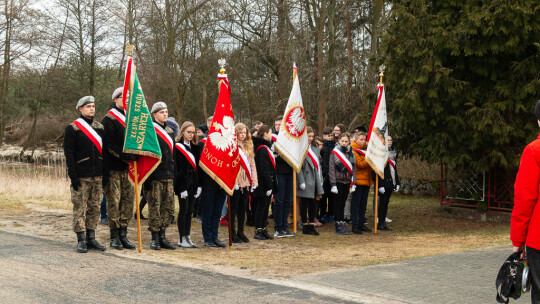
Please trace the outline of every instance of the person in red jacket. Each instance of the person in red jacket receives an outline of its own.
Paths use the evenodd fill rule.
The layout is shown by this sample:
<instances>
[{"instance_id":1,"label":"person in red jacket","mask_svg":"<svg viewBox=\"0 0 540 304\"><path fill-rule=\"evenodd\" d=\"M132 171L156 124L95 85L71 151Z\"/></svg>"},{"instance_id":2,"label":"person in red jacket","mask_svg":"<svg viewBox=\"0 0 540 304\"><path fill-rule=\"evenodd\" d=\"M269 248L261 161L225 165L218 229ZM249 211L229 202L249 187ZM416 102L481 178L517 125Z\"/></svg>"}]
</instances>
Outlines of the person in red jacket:
<instances>
[{"instance_id":1,"label":"person in red jacket","mask_svg":"<svg viewBox=\"0 0 540 304\"><path fill-rule=\"evenodd\" d=\"M532 303L540 303L540 204L537 203L540 199L539 193L540 187L540 134L538 138L525 147L521 159L519 169L514 186L514 205L511 218L511 225L510 238L513 244L513 252L522 252L522 257L527 256L528 264L532 280L532 288L531 295ZM535 114L540 127L540 99L535 106Z\"/></svg>"}]
</instances>

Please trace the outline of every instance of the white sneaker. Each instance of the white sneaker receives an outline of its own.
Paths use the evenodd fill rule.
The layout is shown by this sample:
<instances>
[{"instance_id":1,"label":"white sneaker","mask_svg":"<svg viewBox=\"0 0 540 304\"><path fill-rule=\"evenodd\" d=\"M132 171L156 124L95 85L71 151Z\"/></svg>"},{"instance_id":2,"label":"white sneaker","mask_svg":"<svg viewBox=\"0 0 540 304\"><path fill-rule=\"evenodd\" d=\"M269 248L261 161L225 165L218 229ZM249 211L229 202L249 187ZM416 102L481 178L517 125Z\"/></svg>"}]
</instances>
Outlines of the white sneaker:
<instances>
[{"instance_id":1,"label":"white sneaker","mask_svg":"<svg viewBox=\"0 0 540 304\"><path fill-rule=\"evenodd\" d=\"M182 237L180 241L178 242L178 246L185 248L191 248L191 246L188 242L186 237Z\"/></svg>"},{"instance_id":2,"label":"white sneaker","mask_svg":"<svg viewBox=\"0 0 540 304\"><path fill-rule=\"evenodd\" d=\"M186 236L185 238L187 242L190 246L192 248L197 248L197 247L192 241L190 237L190 235Z\"/></svg>"},{"instance_id":3,"label":"white sneaker","mask_svg":"<svg viewBox=\"0 0 540 304\"><path fill-rule=\"evenodd\" d=\"M276 231L275 230L274 237L278 237L279 233L280 232Z\"/></svg>"},{"instance_id":4,"label":"white sneaker","mask_svg":"<svg viewBox=\"0 0 540 304\"><path fill-rule=\"evenodd\" d=\"M385 218L385 222L389 223L393 221L387 217Z\"/></svg>"}]
</instances>

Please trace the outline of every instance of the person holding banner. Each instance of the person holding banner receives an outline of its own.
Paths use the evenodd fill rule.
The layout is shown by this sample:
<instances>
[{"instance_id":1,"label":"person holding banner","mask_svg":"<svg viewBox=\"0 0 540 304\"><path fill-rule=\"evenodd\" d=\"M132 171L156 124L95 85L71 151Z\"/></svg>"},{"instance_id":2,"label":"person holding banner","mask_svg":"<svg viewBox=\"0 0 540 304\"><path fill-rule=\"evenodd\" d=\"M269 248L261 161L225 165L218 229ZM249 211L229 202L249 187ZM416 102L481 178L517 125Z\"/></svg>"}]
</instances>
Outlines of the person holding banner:
<instances>
[{"instance_id":1,"label":"person holding banner","mask_svg":"<svg viewBox=\"0 0 540 304\"><path fill-rule=\"evenodd\" d=\"M95 101L93 96L85 96L77 102L76 109L81 113L80 117L66 127L63 144L68 174L71 181L71 199L73 206L73 229L77 236L77 252L84 253L89 249L94 249L103 251L107 249L95 240L95 232L100 216L100 205L103 195L103 185L108 183L107 177L103 178L103 150L107 148L102 141L105 134L103 125L94 120L95 110Z\"/></svg>"},{"instance_id":2,"label":"person holding banner","mask_svg":"<svg viewBox=\"0 0 540 304\"><path fill-rule=\"evenodd\" d=\"M307 128L308 142L309 145L307 155L304 160L301 170L297 175L297 196L302 198L300 207L302 224L302 232L306 235L319 235L314 226L316 211L316 199L324 193L323 188L320 155L320 150L312 145L315 135L313 128L308 126Z\"/></svg>"},{"instance_id":3,"label":"person holding banner","mask_svg":"<svg viewBox=\"0 0 540 304\"><path fill-rule=\"evenodd\" d=\"M346 223L344 220L344 212L345 202L350 191L354 192L356 188L356 166L352 165L355 163L355 158L349 145L350 139L349 135L343 132L338 139L338 143L332 152L329 162L329 176L331 187L331 191L335 196L334 205L335 233L344 235L347 234L351 234L346 227Z\"/></svg>"},{"instance_id":4,"label":"person holding banner","mask_svg":"<svg viewBox=\"0 0 540 304\"><path fill-rule=\"evenodd\" d=\"M373 183L372 170L370 166L365 159L367 134L363 131L359 131L354 134L352 144L351 142L351 147L355 156L356 176L356 191L352 194L351 208L352 232L356 234L362 234L362 232L370 232L373 231L364 225L366 220L365 215L367 204L367 200L370 188Z\"/></svg>"},{"instance_id":5,"label":"person holding banner","mask_svg":"<svg viewBox=\"0 0 540 304\"><path fill-rule=\"evenodd\" d=\"M380 178L380 176L376 177L379 179L378 184L379 188L378 191L380 199L378 206L378 220L377 229L384 231L392 231L386 224L386 219L388 208L390 198L393 191L399 191L400 184L398 174L396 168L396 163L392 159L388 158L388 161L384 168L384 179Z\"/></svg>"},{"instance_id":6,"label":"person holding banner","mask_svg":"<svg viewBox=\"0 0 540 304\"><path fill-rule=\"evenodd\" d=\"M132 250L136 248L127 238L127 227L133 215L135 198L134 187L129 180L128 162L137 160L137 155L123 152L124 137L125 129L125 115L123 101L122 97L123 93L123 87L119 87L113 92L112 97L115 106L111 108L102 121L105 131L105 141L107 148L104 152L107 163L107 170L110 181L105 188L105 193L107 200L107 204L108 223L110 231L110 246L121 251L124 248Z\"/></svg>"},{"instance_id":7,"label":"person holding banner","mask_svg":"<svg viewBox=\"0 0 540 304\"><path fill-rule=\"evenodd\" d=\"M174 162L173 151L175 143L173 131L170 127L166 126L168 115L167 105L163 102L156 102L153 106L151 110L154 126L162 155L161 162L148 178L144 184L145 188L145 196L147 200L149 216L148 217L149 229L152 234L151 249L158 250L162 248L174 250L176 247L168 242L165 232L171 221L171 216L174 212Z\"/></svg>"},{"instance_id":8,"label":"person holding banner","mask_svg":"<svg viewBox=\"0 0 540 304\"><path fill-rule=\"evenodd\" d=\"M202 189L199 185L198 171L200 170L198 164L200 152L195 133L195 126L191 121L186 121L181 125L174 151L175 167L176 165L175 175L174 190L179 199L179 210L177 223L179 234L179 239L178 246L185 248L194 248L198 247L192 241L190 237L191 225L191 218L195 201L201 194Z\"/></svg>"},{"instance_id":9,"label":"person holding banner","mask_svg":"<svg viewBox=\"0 0 540 304\"><path fill-rule=\"evenodd\" d=\"M249 242L249 240L244 233L244 226L246 217L246 213L249 209L250 199L250 193L257 188L258 184L256 167L255 163L252 139L247 126L241 123L235 125L239 151L241 167L236 182L235 190L230 202L231 208L230 216L231 220L232 241L234 243ZM238 229L235 229L235 219L238 218Z\"/></svg>"},{"instance_id":10,"label":"person holding banner","mask_svg":"<svg viewBox=\"0 0 540 304\"><path fill-rule=\"evenodd\" d=\"M255 233L254 238L259 240L274 239L268 232L267 228L268 212L272 195L278 188L276 173L276 167L274 155L270 148L272 144L272 129L267 125L262 125L257 132L257 136L253 138L254 149L255 153L255 161L258 178L258 187L253 191L252 202L255 214Z\"/></svg>"}]
</instances>

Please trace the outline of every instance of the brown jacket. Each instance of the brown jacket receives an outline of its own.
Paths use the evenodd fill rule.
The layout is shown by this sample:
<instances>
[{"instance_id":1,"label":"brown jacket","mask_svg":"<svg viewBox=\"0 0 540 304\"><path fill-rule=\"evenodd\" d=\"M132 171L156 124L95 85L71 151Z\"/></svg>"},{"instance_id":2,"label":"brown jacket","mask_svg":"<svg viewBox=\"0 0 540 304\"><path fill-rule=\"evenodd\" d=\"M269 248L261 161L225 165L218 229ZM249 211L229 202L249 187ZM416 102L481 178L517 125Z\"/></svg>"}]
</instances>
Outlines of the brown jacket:
<instances>
[{"instance_id":1,"label":"brown jacket","mask_svg":"<svg viewBox=\"0 0 540 304\"><path fill-rule=\"evenodd\" d=\"M254 157L255 156L248 156L247 159L248 157L249 164L251 168L252 180L252 184L250 184L250 182L248 178L246 173L242 167L240 167L239 174L238 174L236 182L240 188L252 186L258 186L257 173Z\"/></svg>"},{"instance_id":2,"label":"brown jacket","mask_svg":"<svg viewBox=\"0 0 540 304\"><path fill-rule=\"evenodd\" d=\"M355 156L356 170L356 185L369 186L373 184L372 174L372 170L369 164L366 162L365 157L353 150ZM354 149L362 150L358 144L353 141L350 146Z\"/></svg>"}]
</instances>

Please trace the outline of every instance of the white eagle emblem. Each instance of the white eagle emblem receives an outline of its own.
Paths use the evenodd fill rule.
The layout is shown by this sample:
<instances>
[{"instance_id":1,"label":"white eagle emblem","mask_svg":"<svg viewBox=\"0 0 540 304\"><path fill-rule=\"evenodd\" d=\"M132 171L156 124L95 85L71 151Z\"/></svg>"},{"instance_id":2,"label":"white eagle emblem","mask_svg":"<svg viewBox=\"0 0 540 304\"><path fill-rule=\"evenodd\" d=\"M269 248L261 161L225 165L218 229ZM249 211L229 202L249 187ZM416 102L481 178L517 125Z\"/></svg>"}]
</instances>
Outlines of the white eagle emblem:
<instances>
[{"instance_id":1,"label":"white eagle emblem","mask_svg":"<svg viewBox=\"0 0 540 304\"><path fill-rule=\"evenodd\" d=\"M295 107L288 112L286 116L286 129L289 134L295 137L300 137L304 133L306 124L306 120L304 112L302 107Z\"/></svg>"},{"instance_id":2,"label":"white eagle emblem","mask_svg":"<svg viewBox=\"0 0 540 304\"><path fill-rule=\"evenodd\" d=\"M215 122L214 123L215 132L212 132L209 136L210 141L218 150L225 151L229 150L228 156L233 156L233 152L237 150L237 144L235 131L235 127L233 118L228 116L224 116L223 120L223 124Z\"/></svg>"}]
</instances>

